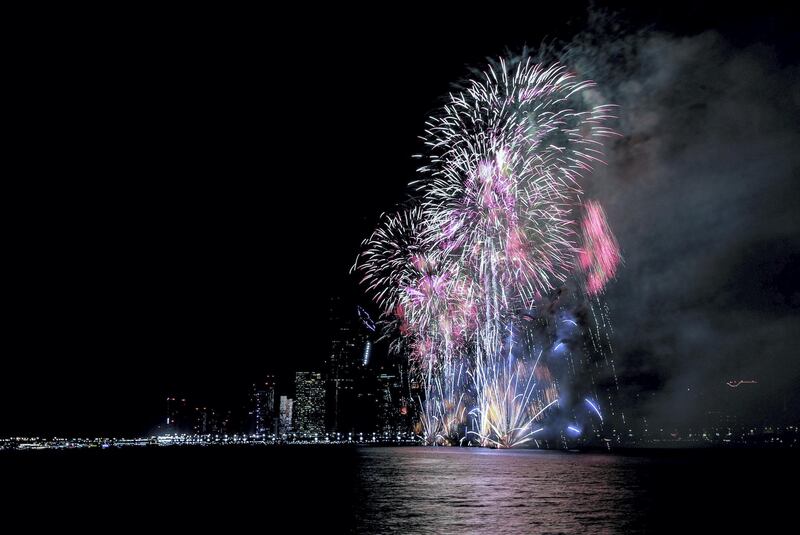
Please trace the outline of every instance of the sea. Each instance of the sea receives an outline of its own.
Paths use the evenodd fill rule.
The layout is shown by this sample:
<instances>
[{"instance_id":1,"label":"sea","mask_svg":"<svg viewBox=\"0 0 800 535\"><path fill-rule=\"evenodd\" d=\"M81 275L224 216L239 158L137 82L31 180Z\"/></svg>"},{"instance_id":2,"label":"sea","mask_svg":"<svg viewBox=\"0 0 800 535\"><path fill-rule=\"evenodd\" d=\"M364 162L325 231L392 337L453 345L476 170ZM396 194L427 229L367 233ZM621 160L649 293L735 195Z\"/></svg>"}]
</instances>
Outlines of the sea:
<instances>
[{"instance_id":1,"label":"sea","mask_svg":"<svg viewBox=\"0 0 800 535\"><path fill-rule=\"evenodd\" d=\"M636 450L600 452L460 448L327 446L168 447L70 450L0 451L0 515L8 533L41 529L96 532L189 533L486 533L490 534L629 533L791 533L800 530L800 503L797 492L800 458L798 450L736 449L710 449Z\"/></svg>"}]
</instances>

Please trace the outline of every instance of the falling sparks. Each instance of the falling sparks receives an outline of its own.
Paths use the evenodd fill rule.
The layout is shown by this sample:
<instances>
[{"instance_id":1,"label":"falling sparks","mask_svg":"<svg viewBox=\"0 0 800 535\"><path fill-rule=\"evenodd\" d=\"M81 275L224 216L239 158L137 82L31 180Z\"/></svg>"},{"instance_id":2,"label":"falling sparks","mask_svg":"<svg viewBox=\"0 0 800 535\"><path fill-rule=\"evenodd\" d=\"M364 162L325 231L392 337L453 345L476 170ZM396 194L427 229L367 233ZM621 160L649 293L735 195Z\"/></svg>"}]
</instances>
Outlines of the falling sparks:
<instances>
[{"instance_id":1,"label":"falling sparks","mask_svg":"<svg viewBox=\"0 0 800 535\"><path fill-rule=\"evenodd\" d=\"M543 66L528 59L513 58L490 64L483 74L465 82L427 122L423 138L426 148L418 179L411 184L416 193L411 207L382 217L375 231L367 238L354 268L362 273L361 282L383 312L378 322L386 335L394 337L392 348L408 353L425 395L419 398L418 434L426 444L454 445L467 441L490 447L512 447L534 441L534 434L546 434L547 423L562 411L558 381L552 374L547 360L550 353L571 354L568 338L544 340L534 335L545 319L543 300L571 280L578 280L587 296L596 296L615 274L620 261L619 248L598 202L583 202L582 181L602 159L603 140L615 134L606 124L613 118L614 105L588 105L586 95L595 84L581 79L561 65ZM572 316L561 320L565 337L580 327ZM603 419L598 404L586 399L587 408ZM580 435L577 424L567 427Z\"/></svg>"}]
</instances>

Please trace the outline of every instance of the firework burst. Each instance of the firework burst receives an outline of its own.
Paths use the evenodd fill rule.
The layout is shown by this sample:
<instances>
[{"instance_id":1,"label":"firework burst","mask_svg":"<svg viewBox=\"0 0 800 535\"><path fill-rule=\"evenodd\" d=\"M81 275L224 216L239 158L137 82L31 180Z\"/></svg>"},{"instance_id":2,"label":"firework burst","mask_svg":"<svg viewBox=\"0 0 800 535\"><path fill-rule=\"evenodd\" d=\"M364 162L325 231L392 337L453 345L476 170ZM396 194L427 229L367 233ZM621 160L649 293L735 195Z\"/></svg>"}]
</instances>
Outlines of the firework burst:
<instances>
[{"instance_id":1,"label":"firework burst","mask_svg":"<svg viewBox=\"0 0 800 535\"><path fill-rule=\"evenodd\" d=\"M546 321L543 300L572 277L582 276L584 293L594 297L616 273L620 251L598 203L582 203L582 182L601 160L603 139L614 134L606 125L614 109L611 105L588 106L585 95L595 84L579 79L562 65L542 66L524 58L493 62L481 75L467 81L426 124L420 179L412 183L417 193L414 207L382 217L376 231L367 239L355 267L363 273L362 282L381 309L384 332L395 338L394 348L407 351L424 387L425 399L420 399L419 435L429 444L456 444L468 437L486 446L511 447L534 441L552 412L560 408L557 381L552 379L545 360L572 351L564 340L533 339L531 325L517 327L523 343L514 343L515 324ZM592 409L600 415L599 403L592 402Z\"/></svg>"}]
</instances>

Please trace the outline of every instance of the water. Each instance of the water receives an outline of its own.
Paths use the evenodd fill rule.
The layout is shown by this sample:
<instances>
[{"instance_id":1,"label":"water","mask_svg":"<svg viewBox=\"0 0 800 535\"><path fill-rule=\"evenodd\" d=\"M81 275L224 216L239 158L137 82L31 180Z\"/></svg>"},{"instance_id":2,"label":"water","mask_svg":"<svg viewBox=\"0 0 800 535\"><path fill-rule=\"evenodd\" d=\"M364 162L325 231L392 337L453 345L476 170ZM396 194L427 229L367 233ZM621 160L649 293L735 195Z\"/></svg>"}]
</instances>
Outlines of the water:
<instances>
[{"instance_id":1,"label":"water","mask_svg":"<svg viewBox=\"0 0 800 535\"><path fill-rule=\"evenodd\" d=\"M642 526L642 517L636 512L642 501L636 497L643 490L636 471L643 461L606 455L571 455L558 452L408 449L399 451L375 450L364 452L360 475L363 504L359 511L360 525L366 532L473 532L485 527L495 533L568 532L578 533L590 530L595 533L629 532Z\"/></svg>"},{"instance_id":2,"label":"water","mask_svg":"<svg viewBox=\"0 0 800 535\"><path fill-rule=\"evenodd\" d=\"M737 450L688 450L602 454L523 450L502 451L464 448L366 448L328 447L220 448L175 448L63 451L0 452L0 473L2 477L0 508L6 522L22 521L24 526L85 527L149 529L177 528L183 532L193 527L231 531L242 528L259 533L304 533L311 531L370 533L674 533L705 531L793 531L798 463L797 451Z\"/></svg>"},{"instance_id":3,"label":"water","mask_svg":"<svg viewBox=\"0 0 800 535\"><path fill-rule=\"evenodd\" d=\"M359 531L375 533L450 533L618 533L687 532L702 528L718 529L768 525L790 512L787 506L794 495L790 485L780 490L780 478L796 484L797 469L796 452L778 452L750 451L697 451L639 452L635 455L589 454L531 450L509 451L416 448L403 450L377 449L361 452L359 505L356 511Z\"/></svg>"}]
</instances>

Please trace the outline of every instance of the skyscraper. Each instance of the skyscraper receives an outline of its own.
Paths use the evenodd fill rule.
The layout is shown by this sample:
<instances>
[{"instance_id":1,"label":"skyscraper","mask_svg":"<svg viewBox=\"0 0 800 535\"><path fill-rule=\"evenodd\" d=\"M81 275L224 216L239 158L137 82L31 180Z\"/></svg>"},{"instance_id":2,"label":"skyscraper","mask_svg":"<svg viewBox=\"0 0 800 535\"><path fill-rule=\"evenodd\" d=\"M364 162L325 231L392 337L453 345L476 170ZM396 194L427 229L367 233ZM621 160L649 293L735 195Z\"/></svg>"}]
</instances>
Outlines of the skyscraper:
<instances>
[{"instance_id":1,"label":"skyscraper","mask_svg":"<svg viewBox=\"0 0 800 535\"><path fill-rule=\"evenodd\" d=\"M192 419L192 433L196 435L203 435L212 433L217 431L216 413L214 409L206 407L195 407Z\"/></svg>"},{"instance_id":2,"label":"skyscraper","mask_svg":"<svg viewBox=\"0 0 800 535\"><path fill-rule=\"evenodd\" d=\"M296 394L293 406L294 426L295 432L306 434L323 434L325 430L325 386L321 374L316 372L296 372Z\"/></svg>"},{"instance_id":3,"label":"skyscraper","mask_svg":"<svg viewBox=\"0 0 800 535\"><path fill-rule=\"evenodd\" d=\"M383 434L393 434L396 430L396 417L399 412L395 393L398 389L396 387L397 377L388 373L382 373L377 376L376 409L377 409L376 428L376 432Z\"/></svg>"},{"instance_id":4,"label":"skyscraper","mask_svg":"<svg viewBox=\"0 0 800 535\"><path fill-rule=\"evenodd\" d=\"M286 396L281 396L280 399L279 411L278 432L280 434L286 434L292 432L293 406L293 399L289 398Z\"/></svg>"},{"instance_id":5,"label":"skyscraper","mask_svg":"<svg viewBox=\"0 0 800 535\"><path fill-rule=\"evenodd\" d=\"M340 298L333 297L329 304L329 322L331 341L330 350L326 364L327 394L327 426L329 430L343 433L360 431L363 426L362 417L365 409L359 404L359 392L364 390L365 369L371 358L372 347L367 330L359 319L358 308L354 305L344 303Z\"/></svg>"},{"instance_id":6,"label":"skyscraper","mask_svg":"<svg viewBox=\"0 0 800 535\"><path fill-rule=\"evenodd\" d=\"M251 432L259 435L263 435L274 431L276 380L274 376L268 375L263 383L253 385L251 393L251 401L252 405L251 414Z\"/></svg>"},{"instance_id":7,"label":"skyscraper","mask_svg":"<svg viewBox=\"0 0 800 535\"><path fill-rule=\"evenodd\" d=\"M183 434L192 432L193 423L187 401L185 398L168 397L166 401L167 405L167 414L165 422L166 424L165 429L168 434Z\"/></svg>"}]
</instances>

